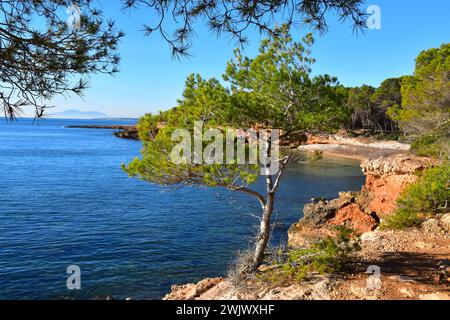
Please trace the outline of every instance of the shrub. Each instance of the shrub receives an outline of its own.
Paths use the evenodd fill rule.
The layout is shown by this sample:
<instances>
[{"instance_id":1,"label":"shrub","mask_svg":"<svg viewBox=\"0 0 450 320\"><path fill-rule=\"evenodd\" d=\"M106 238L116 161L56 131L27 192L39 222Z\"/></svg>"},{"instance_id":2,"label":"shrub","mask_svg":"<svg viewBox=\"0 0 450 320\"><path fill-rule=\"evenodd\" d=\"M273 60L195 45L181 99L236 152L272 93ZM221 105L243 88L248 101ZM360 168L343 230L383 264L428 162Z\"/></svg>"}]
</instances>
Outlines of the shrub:
<instances>
[{"instance_id":1,"label":"shrub","mask_svg":"<svg viewBox=\"0 0 450 320\"><path fill-rule=\"evenodd\" d=\"M449 211L448 204L450 200L450 167L448 161L444 161L442 165L437 167L428 169L423 172L416 183L408 186L397 201L399 209L383 223L383 227L388 228L398 229L416 226L421 222L420 214L434 215L435 214Z\"/></svg>"},{"instance_id":2,"label":"shrub","mask_svg":"<svg viewBox=\"0 0 450 320\"><path fill-rule=\"evenodd\" d=\"M383 133L375 135L375 138L379 140L400 141L399 140L401 136L401 133L399 132L390 132L386 133Z\"/></svg>"},{"instance_id":3,"label":"shrub","mask_svg":"<svg viewBox=\"0 0 450 320\"><path fill-rule=\"evenodd\" d=\"M301 282L307 278L310 274L315 272L320 274L341 272L348 262L352 254L360 248L359 242L352 240L351 236L353 231L346 228L338 228L338 234L336 238L328 237L313 245L309 248L301 249L291 249L286 252L279 255L282 258L273 262L274 268L267 272L263 273L260 278L272 282L290 280Z\"/></svg>"},{"instance_id":4,"label":"shrub","mask_svg":"<svg viewBox=\"0 0 450 320\"><path fill-rule=\"evenodd\" d=\"M414 141L411 146L411 151L415 154L421 156L430 156L442 158L448 155L448 137L444 136L436 135L424 135Z\"/></svg>"},{"instance_id":5,"label":"shrub","mask_svg":"<svg viewBox=\"0 0 450 320\"><path fill-rule=\"evenodd\" d=\"M417 212L403 209L398 209L394 214L390 216L385 220L381 226L382 229L398 229L396 230L414 227L420 225L421 221L418 216Z\"/></svg>"},{"instance_id":6,"label":"shrub","mask_svg":"<svg viewBox=\"0 0 450 320\"><path fill-rule=\"evenodd\" d=\"M244 288L246 285L246 281L252 276L247 271L250 266L251 268L253 257L253 251L249 249L245 250L239 251L234 262L228 267L227 274L227 278L232 286L235 288Z\"/></svg>"}]
</instances>

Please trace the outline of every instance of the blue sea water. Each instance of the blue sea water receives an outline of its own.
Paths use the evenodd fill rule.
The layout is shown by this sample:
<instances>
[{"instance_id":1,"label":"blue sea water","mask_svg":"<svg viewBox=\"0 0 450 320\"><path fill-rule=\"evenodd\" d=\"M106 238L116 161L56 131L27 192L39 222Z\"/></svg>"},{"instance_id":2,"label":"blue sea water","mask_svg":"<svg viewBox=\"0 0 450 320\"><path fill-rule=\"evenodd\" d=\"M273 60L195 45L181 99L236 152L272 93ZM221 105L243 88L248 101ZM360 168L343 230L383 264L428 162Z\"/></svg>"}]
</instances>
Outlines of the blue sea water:
<instances>
[{"instance_id":1,"label":"blue sea water","mask_svg":"<svg viewBox=\"0 0 450 320\"><path fill-rule=\"evenodd\" d=\"M113 130L69 129L66 125L114 124L114 121L68 120L47 119L34 124L26 118L12 124L0 119L0 299L63 299L67 298L92 299L109 296L120 298L131 297L135 299L158 299L168 292L172 284L194 282L206 277L222 276L239 249L246 248L255 229L260 208L256 200L248 196L235 194L221 189L201 188L165 188L127 177L120 166L139 154L141 142L114 138ZM303 205L315 196L336 197L339 190L359 190L364 181L358 161L328 158L308 165L295 164L291 166L283 181L277 197L275 220L279 222L274 232L273 245L286 240L288 227L300 218ZM66 270L69 265L78 265L81 269L81 290L68 290L66 284L67 277ZM125 120L116 124L126 124Z\"/></svg>"}]
</instances>

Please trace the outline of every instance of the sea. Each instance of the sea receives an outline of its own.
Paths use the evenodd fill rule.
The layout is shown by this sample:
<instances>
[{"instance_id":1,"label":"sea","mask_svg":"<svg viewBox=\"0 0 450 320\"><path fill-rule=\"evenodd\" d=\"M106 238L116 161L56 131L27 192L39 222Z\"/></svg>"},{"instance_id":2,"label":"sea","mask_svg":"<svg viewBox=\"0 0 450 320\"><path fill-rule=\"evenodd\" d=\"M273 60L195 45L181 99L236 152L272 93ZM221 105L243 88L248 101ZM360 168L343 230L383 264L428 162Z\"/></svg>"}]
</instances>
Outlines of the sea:
<instances>
[{"instance_id":1,"label":"sea","mask_svg":"<svg viewBox=\"0 0 450 320\"><path fill-rule=\"evenodd\" d=\"M0 299L103 299L109 296L118 299L160 299L169 292L172 285L199 281L206 277L224 276L238 253L248 248L256 232L261 207L254 197L217 188L181 187L164 187L129 177L120 167L139 155L142 145L140 141L121 139L113 135L114 129L71 129L66 126L90 125L134 124L136 120L88 120L44 119L34 123L32 119L20 119L11 123L2 118L0 122ZM339 191L358 190L365 181L358 161L338 158L326 158L309 164L290 164L277 194L271 247L285 245L289 227L301 218L303 206L314 197L336 198ZM74 269L78 276L79 286L73 287ZM262 180L254 185L255 190L264 190Z\"/></svg>"}]
</instances>

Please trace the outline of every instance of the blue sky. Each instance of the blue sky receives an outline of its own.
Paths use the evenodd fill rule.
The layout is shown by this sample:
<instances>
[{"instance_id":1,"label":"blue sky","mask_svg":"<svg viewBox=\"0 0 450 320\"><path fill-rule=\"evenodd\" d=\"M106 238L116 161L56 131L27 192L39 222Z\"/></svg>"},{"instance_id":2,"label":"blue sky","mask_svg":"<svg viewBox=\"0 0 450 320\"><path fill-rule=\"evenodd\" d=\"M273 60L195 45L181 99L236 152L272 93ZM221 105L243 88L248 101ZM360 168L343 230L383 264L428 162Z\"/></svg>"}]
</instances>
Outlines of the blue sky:
<instances>
[{"instance_id":1,"label":"blue sky","mask_svg":"<svg viewBox=\"0 0 450 320\"><path fill-rule=\"evenodd\" d=\"M117 21L117 27L127 33L120 45L121 62L120 73L114 76L96 75L90 79L91 86L85 93L83 99L73 96L69 98L57 97L53 102L57 107L50 112L56 112L73 108L85 111L100 111L111 116L120 117L137 117L147 112L153 112L173 107L182 92L186 76L191 73L199 73L206 77L215 77L220 78L236 44L228 39L218 39L199 23L191 57L173 61L168 46L157 34L144 38L141 26L157 18L148 10L121 12L119 0L108 1L104 8L105 15ZM339 23L335 17L330 16L330 29L324 36L316 35L316 42L313 48L313 55L317 60L312 71L317 74L326 73L337 77L341 83L347 86L355 86L365 84L376 86L385 79L413 73L414 67L414 59L422 50L439 46L443 43L450 42L450 1L446 0L368 0L365 6L378 5L381 9L381 30L371 30L362 35L354 35L350 23ZM248 35L251 43L244 49L245 55L254 56L257 50L260 38L256 32L250 31ZM294 38L299 38L309 30L293 30Z\"/></svg>"}]
</instances>

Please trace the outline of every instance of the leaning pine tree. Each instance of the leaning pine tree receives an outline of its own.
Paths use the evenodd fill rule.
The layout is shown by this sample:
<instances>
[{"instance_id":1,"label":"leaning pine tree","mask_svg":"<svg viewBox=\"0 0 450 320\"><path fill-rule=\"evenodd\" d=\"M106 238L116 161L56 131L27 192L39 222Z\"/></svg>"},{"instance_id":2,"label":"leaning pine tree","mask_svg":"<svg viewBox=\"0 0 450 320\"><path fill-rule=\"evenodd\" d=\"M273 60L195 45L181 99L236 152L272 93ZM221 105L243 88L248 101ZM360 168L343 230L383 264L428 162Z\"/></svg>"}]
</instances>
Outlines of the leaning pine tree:
<instances>
[{"instance_id":1,"label":"leaning pine tree","mask_svg":"<svg viewBox=\"0 0 450 320\"><path fill-rule=\"evenodd\" d=\"M274 209L276 196L286 167L293 159L289 154L283 155L277 151L276 129L282 129L288 133L304 130L334 130L348 118L348 111L344 108L345 90L330 76L310 77L310 69L313 59L309 57L312 38L309 34L301 43L294 42L285 28L282 36L266 40L261 43L259 54L255 59L243 58L238 50L234 62L228 64L225 80L231 83L231 89L226 89L215 79L207 80L192 75L187 79L185 91L176 108L158 115L147 115L139 121L139 133L143 141L142 158L136 158L124 168L129 174L150 182L162 185L223 187L234 192L241 192L255 197L261 205L261 219L251 261L242 272L253 272L262 264L266 248L270 238L271 217ZM263 127L256 138L251 133L230 135L226 128L250 128L256 126ZM265 193L260 193L250 187L261 174L265 182ZM243 142L247 161L238 161L229 157L241 148L239 142ZM259 160L255 163L248 160L256 155L252 142L259 142ZM174 151L178 158L190 161L174 161ZM194 141L202 135L200 146Z\"/></svg>"}]
</instances>

